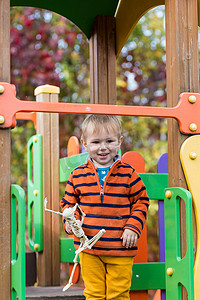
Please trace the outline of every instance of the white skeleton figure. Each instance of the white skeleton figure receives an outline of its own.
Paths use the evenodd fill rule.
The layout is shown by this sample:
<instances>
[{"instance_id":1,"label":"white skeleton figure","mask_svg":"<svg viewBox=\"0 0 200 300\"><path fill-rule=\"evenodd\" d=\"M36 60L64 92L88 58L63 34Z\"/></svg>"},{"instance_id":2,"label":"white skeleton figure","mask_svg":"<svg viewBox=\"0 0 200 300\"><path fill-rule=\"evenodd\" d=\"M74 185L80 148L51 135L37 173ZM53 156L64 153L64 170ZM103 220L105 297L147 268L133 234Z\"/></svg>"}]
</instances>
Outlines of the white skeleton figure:
<instances>
[{"instance_id":1,"label":"white skeleton figure","mask_svg":"<svg viewBox=\"0 0 200 300\"><path fill-rule=\"evenodd\" d=\"M64 213L57 212L46 208L47 204L47 198L45 198L44 203L44 207L45 211L48 211L63 216L66 221L70 224L72 232L79 238L80 238L80 244L79 248L75 251L75 257L73 261L74 262L74 266L68 283L63 289L63 291L65 291L72 285L73 285L72 281L76 266L77 266L78 262L77 260L78 258L79 253L86 249L91 249L95 243L99 240L102 235L106 232L105 229L100 230L94 237L89 240L85 234L82 228L82 223L83 225L84 218L86 215L77 203L72 207L67 208L62 212ZM74 215L75 212L77 208L77 206L80 211L82 215L81 223L77 222L77 221Z\"/></svg>"}]
</instances>

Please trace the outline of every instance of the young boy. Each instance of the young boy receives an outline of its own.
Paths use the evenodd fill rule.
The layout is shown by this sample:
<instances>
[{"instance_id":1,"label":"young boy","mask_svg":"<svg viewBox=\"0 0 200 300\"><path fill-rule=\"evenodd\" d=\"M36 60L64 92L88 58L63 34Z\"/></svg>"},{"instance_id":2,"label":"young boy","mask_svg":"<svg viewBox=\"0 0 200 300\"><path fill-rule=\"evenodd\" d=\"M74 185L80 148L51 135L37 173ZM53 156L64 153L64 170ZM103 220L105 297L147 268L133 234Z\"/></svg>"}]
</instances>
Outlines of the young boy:
<instances>
[{"instance_id":1,"label":"young boy","mask_svg":"<svg viewBox=\"0 0 200 300\"><path fill-rule=\"evenodd\" d=\"M112 299L121 300L129 299L129 291L131 283L133 258L137 253L137 249L136 242L142 231L146 218L149 202L145 187L141 179L133 168L129 165L121 161L119 155L117 154L122 142L121 129L120 123L117 117L106 115L89 115L84 121L82 125L82 136L81 141L89 156L85 164L78 167L72 172L66 185L65 196L60 202L62 210L66 208L74 205L78 202L81 208L86 214L82 228L89 239L93 237L99 230L104 228L106 231L93 247L79 254L82 274L85 285L84 294L87 300L95 299L104 300L111 300ZM69 223L65 222L65 229L67 233L72 233ZM77 249L80 243L78 238L74 237L75 246ZM81 218L77 210L76 219Z\"/></svg>"}]
</instances>

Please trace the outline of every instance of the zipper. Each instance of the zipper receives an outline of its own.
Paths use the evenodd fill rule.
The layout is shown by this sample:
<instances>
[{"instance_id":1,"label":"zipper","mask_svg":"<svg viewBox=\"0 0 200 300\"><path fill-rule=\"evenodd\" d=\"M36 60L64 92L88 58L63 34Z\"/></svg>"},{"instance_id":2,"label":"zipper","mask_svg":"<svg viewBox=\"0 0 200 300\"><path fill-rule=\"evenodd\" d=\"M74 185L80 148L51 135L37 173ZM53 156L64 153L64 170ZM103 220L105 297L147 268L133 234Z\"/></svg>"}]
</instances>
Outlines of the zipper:
<instances>
[{"instance_id":1,"label":"zipper","mask_svg":"<svg viewBox=\"0 0 200 300\"><path fill-rule=\"evenodd\" d=\"M101 187L100 194L101 203L103 203L104 195L103 189Z\"/></svg>"},{"instance_id":2,"label":"zipper","mask_svg":"<svg viewBox=\"0 0 200 300\"><path fill-rule=\"evenodd\" d=\"M96 178L97 182L100 192L100 200L102 204L103 202L104 195L103 188L101 186L98 174L97 175L97 171L93 163L91 162L92 163L92 167L95 173Z\"/></svg>"},{"instance_id":3,"label":"zipper","mask_svg":"<svg viewBox=\"0 0 200 300\"><path fill-rule=\"evenodd\" d=\"M104 185L103 188L101 187L98 174L97 173L96 169L93 163L91 162L93 169L95 172L95 173L97 180L98 185L100 188L100 197L101 203L103 203L104 197L104 190L106 183L107 180L104 181ZM119 163L118 162L117 160L111 167L107 175L111 175L110 174L114 168L115 165ZM105 177L108 179L108 176Z\"/></svg>"}]
</instances>

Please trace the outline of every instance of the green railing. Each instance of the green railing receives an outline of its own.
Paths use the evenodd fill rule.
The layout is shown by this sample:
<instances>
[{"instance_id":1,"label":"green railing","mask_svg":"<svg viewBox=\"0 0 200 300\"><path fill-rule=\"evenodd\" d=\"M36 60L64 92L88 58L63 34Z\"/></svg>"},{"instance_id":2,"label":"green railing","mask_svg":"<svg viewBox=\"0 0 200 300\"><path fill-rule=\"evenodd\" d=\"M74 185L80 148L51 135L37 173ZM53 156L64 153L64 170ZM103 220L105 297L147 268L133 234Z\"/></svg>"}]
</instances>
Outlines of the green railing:
<instances>
[{"instance_id":1,"label":"green railing","mask_svg":"<svg viewBox=\"0 0 200 300\"><path fill-rule=\"evenodd\" d=\"M12 185L11 188L11 294L12 300L16 300L18 295L18 300L25 300L25 242L25 195L24 191L20 186L16 185ZM18 244L17 242L17 227L18 228ZM17 250L17 243L19 248ZM18 204L18 211L17 208L17 202ZM18 212L18 218L16 217Z\"/></svg>"},{"instance_id":2,"label":"green railing","mask_svg":"<svg viewBox=\"0 0 200 300\"><path fill-rule=\"evenodd\" d=\"M194 286L193 263L193 240L192 217L192 198L190 192L182 188L169 188L165 194L164 206L165 212L165 251L166 263L165 261L166 276L166 298L171 299L178 300L183 298L181 296L182 290L181 284L186 288L188 295L189 300L194 300ZM185 256L181 259L181 248L180 225L180 198L184 201L185 205L186 217L186 238L187 248Z\"/></svg>"},{"instance_id":3,"label":"green railing","mask_svg":"<svg viewBox=\"0 0 200 300\"><path fill-rule=\"evenodd\" d=\"M28 208L28 225L29 241L29 245L30 249L34 251L38 251L38 252L43 250L43 167L42 144L42 135L35 135L28 140L27 151L27 182L28 204L27 202Z\"/></svg>"}]
</instances>

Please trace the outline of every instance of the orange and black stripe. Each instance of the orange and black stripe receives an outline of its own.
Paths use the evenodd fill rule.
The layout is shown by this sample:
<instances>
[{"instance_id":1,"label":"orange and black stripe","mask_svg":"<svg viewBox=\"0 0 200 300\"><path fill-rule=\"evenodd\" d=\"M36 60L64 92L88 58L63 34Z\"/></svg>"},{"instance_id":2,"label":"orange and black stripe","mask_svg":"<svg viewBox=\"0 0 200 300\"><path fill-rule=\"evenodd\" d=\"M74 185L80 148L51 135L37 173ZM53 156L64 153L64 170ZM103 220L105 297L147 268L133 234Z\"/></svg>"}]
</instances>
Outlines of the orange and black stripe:
<instances>
[{"instance_id":1,"label":"orange and black stripe","mask_svg":"<svg viewBox=\"0 0 200 300\"><path fill-rule=\"evenodd\" d=\"M89 159L85 164L77 168L72 172L66 185L65 196L60 203L62 210L78 202L81 208L86 214L82 228L90 240L100 229L104 228L106 232L94 246L91 250L85 250L85 252L98 255L125 256L135 256L137 253L137 246L130 248L125 248L122 244L121 236L125 228L133 230L140 236L142 230L146 219L149 203L149 199L144 184L134 168L129 165L118 160L113 164L107 175L103 188L101 188L97 172L92 162ZM75 246L77 249L80 244L79 239L75 237ZM77 212L77 218L80 218L78 210Z\"/></svg>"}]
</instances>

